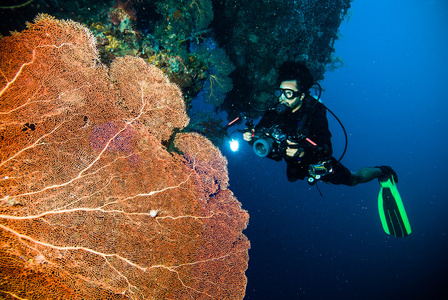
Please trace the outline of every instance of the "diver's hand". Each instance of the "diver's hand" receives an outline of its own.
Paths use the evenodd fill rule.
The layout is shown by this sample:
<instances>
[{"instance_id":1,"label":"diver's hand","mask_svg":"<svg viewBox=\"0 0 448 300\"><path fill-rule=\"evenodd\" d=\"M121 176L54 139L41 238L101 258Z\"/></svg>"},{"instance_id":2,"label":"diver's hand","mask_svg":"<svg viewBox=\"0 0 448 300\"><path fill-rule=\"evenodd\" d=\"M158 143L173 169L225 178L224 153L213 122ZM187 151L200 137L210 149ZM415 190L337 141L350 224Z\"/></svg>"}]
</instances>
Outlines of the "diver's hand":
<instances>
[{"instance_id":1,"label":"diver's hand","mask_svg":"<svg viewBox=\"0 0 448 300\"><path fill-rule=\"evenodd\" d=\"M286 155L290 157L299 157L299 158L303 157L305 153L302 148L296 148L298 147L293 148L287 147L286 150ZM298 145L298 144L293 142L289 140L287 140L288 145ZM300 149L300 153L299 151Z\"/></svg>"},{"instance_id":2,"label":"diver's hand","mask_svg":"<svg viewBox=\"0 0 448 300\"><path fill-rule=\"evenodd\" d=\"M243 137L245 141L250 142L252 139L252 132L250 131L246 131L248 132L244 132Z\"/></svg>"}]
</instances>

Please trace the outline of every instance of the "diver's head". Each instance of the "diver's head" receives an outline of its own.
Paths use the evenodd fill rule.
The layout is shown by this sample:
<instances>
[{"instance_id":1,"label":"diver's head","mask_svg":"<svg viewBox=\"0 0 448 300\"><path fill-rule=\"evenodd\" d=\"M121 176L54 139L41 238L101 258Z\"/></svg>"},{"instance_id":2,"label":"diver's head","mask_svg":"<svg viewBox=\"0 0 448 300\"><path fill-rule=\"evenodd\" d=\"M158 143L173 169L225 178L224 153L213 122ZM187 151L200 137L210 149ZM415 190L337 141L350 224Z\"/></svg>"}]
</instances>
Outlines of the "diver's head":
<instances>
[{"instance_id":1,"label":"diver's head","mask_svg":"<svg viewBox=\"0 0 448 300\"><path fill-rule=\"evenodd\" d=\"M277 105L276 109L279 114L281 114L288 110L295 112L301 107L303 99L305 98L305 93L301 93L298 88L296 80L289 80L285 81L282 81L279 88L275 89L274 95L279 98L279 105Z\"/></svg>"},{"instance_id":2,"label":"diver's head","mask_svg":"<svg viewBox=\"0 0 448 300\"><path fill-rule=\"evenodd\" d=\"M290 109L294 112L298 110L301 106L306 94L309 94L309 90L312 86L314 82L314 79L310 71L303 62L299 62L287 61L281 65L278 71L277 87L278 85L280 87L274 91L275 97L279 97L279 102Z\"/></svg>"},{"instance_id":3,"label":"diver's head","mask_svg":"<svg viewBox=\"0 0 448 300\"><path fill-rule=\"evenodd\" d=\"M289 81L293 80L296 81L297 87L300 92L305 93L309 92L314 83L314 79L310 71L303 62L286 61L279 67L278 71L277 86L280 86L281 82L285 81Z\"/></svg>"}]
</instances>

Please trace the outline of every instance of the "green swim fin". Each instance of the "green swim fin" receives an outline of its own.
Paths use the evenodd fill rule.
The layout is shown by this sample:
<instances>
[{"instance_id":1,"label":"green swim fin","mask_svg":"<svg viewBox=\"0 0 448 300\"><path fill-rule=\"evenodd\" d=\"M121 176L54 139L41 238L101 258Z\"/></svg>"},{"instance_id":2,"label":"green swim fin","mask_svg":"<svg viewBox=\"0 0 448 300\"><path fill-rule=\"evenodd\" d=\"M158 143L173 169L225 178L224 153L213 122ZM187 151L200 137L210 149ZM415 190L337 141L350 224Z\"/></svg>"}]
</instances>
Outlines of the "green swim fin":
<instances>
[{"instance_id":1,"label":"green swim fin","mask_svg":"<svg viewBox=\"0 0 448 300\"><path fill-rule=\"evenodd\" d=\"M405 237L411 233L411 227L400 195L396 186L396 178L391 174L386 178L380 178L379 182L381 186L378 198L378 205L379 213L382 225L385 232L396 237Z\"/></svg>"}]
</instances>

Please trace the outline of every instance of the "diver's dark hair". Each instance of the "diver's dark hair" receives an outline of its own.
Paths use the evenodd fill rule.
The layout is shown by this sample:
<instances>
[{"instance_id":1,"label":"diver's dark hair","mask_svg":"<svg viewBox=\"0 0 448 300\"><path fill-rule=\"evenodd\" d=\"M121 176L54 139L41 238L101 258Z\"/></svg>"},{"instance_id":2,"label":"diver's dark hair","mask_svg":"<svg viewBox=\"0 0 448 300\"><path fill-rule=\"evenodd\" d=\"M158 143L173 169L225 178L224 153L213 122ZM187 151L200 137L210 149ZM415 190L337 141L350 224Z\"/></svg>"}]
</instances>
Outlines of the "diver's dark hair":
<instances>
[{"instance_id":1,"label":"diver's dark hair","mask_svg":"<svg viewBox=\"0 0 448 300\"><path fill-rule=\"evenodd\" d=\"M279 67L278 71L278 75L277 84L279 85L281 82L291 80L296 80L300 92L307 93L314 83L314 79L310 71L303 62L286 61Z\"/></svg>"}]
</instances>

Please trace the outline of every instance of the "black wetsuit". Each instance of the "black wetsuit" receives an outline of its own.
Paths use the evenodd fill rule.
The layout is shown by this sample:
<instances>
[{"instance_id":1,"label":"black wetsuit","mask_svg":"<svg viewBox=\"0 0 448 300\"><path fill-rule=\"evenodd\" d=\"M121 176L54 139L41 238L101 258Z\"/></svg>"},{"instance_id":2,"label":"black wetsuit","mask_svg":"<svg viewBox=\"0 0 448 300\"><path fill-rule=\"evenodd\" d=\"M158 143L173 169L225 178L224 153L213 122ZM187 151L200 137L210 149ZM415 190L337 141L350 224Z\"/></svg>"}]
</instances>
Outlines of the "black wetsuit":
<instances>
[{"instance_id":1,"label":"black wetsuit","mask_svg":"<svg viewBox=\"0 0 448 300\"><path fill-rule=\"evenodd\" d=\"M276 125L286 136L295 137L304 135L318 145L314 146L302 139L299 141L292 139L293 142L299 142L299 146L304 150L305 154L302 158L286 156L286 153L282 153L281 157L269 155L266 157L279 161L284 158L287 164L287 176L289 181L295 181L309 176L308 169L310 164L315 164L321 161L325 161L330 160L334 170L333 174L330 174L322 177L323 181L335 184L349 184L351 172L336 160L332 155L331 134L328 127L328 122L326 116L326 109L322 103L318 102L312 97L307 95L303 102L302 107L295 112L288 111L283 114L279 114L274 110L267 111L255 128L256 133L262 132ZM305 123L302 125L298 124Z\"/></svg>"}]
</instances>

